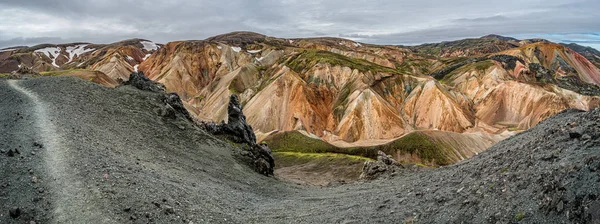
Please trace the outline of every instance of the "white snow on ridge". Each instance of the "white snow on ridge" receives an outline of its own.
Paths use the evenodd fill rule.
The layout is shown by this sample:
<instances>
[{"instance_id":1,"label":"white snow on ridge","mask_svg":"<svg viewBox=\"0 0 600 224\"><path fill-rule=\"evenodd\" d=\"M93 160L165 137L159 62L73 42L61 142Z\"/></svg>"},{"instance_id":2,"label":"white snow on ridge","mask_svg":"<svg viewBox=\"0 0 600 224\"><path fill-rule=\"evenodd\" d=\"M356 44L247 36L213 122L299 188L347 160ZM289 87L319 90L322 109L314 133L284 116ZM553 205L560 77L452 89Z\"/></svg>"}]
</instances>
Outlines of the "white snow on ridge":
<instances>
[{"instance_id":1,"label":"white snow on ridge","mask_svg":"<svg viewBox=\"0 0 600 224\"><path fill-rule=\"evenodd\" d=\"M218 49L222 49L222 46L217 46Z\"/></svg>"},{"instance_id":2,"label":"white snow on ridge","mask_svg":"<svg viewBox=\"0 0 600 224\"><path fill-rule=\"evenodd\" d=\"M157 50L159 48L156 44L156 43L148 41L140 41L140 43L144 46L143 48L148 51Z\"/></svg>"},{"instance_id":3,"label":"white snow on ridge","mask_svg":"<svg viewBox=\"0 0 600 224\"><path fill-rule=\"evenodd\" d=\"M236 52L240 52L241 50L241 48L239 47L231 47L232 50Z\"/></svg>"},{"instance_id":4,"label":"white snow on ridge","mask_svg":"<svg viewBox=\"0 0 600 224\"><path fill-rule=\"evenodd\" d=\"M252 54L261 52L263 50L247 50L247 52Z\"/></svg>"},{"instance_id":5,"label":"white snow on ridge","mask_svg":"<svg viewBox=\"0 0 600 224\"><path fill-rule=\"evenodd\" d=\"M363 45L362 44L355 42L354 45L355 47L359 47Z\"/></svg>"},{"instance_id":6,"label":"white snow on ridge","mask_svg":"<svg viewBox=\"0 0 600 224\"><path fill-rule=\"evenodd\" d=\"M128 55L126 55L127 60L132 61L134 61L134 58Z\"/></svg>"},{"instance_id":7,"label":"white snow on ridge","mask_svg":"<svg viewBox=\"0 0 600 224\"><path fill-rule=\"evenodd\" d=\"M56 64L56 59L60 54L61 49L58 47L49 47L41 49L40 49L33 51L37 53L42 53L48 57L52 59L52 65L56 67L60 67ZM50 57L51 56L53 57Z\"/></svg>"},{"instance_id":8,"label":"white snow on ridge","mask_svg":"<svg viewBox=\"0 0 600 224\"><path fill-rule=\"evenodd\" d=\"M96 50L93 48L86 49L84 48L88 45L86 44L80 44L82 45L70 46L66 47L66 51L69 55L69 60L67 63L71 62L72 61L74 57L79 56L85 53L90 52Z\"/></svg>"},{"instance_id":9,"label":"white snow on ridge","mask_svg":"<svg viewBox=\"0 0 600 224\"><path fill-rule=\"evenodd\" d=\"M261 61L265 58L264 57L260 57L255 59L257 59L257 61Z\"/></svg>"},{"instance_id":10,"label":"white snow on ridge","mask_svg":"<svg viewBox=\"0 0 600 224\"><path fill-rule=\"evenodd\" d=\"M294 41L292 40L288 40L291 45Z\"/></svg>"},{"instance_id":11,"label":"white snow on ridge","mask_svg":"<svg viewBox=\"0 0 600 224\"><path fill-rule=\"evenodd\" d=\"M2 49L4 50L0 50L0 52L13 51L18 49Z\"/></svg>"},{"instance_id":12,"label":"white snow on ridge","mask_svg":"<svg viewBox=\"0 0 600 224\"><path fill-rule=\"evenodd\" d=\"M134 72L138 72L138 68L140 64L135 64L133 68L134 68ZM147 54L143 57L145 58L142 58L142 61L144 61L151 56L151 54ZM133 60L133 58L132 58L129 60ZM128 59L130 58L128 55Z\"/></svg>"}]
</instances>

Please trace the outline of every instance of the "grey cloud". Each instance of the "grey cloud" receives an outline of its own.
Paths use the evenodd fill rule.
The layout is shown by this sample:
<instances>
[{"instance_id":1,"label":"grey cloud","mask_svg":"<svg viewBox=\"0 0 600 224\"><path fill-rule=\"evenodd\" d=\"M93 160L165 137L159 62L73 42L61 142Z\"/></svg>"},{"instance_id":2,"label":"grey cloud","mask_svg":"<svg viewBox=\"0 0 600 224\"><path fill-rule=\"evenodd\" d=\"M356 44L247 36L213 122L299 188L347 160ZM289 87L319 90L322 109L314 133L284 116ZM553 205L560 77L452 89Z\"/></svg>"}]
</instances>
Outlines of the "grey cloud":
<instances>
[{"instance_id":1,"label":"grey cloud","mask_svg":"<svg viewBox=\"0 0 600 224\"><path fill-rule=\"evenodd\" d=\"M29 46L41 43L58 43L63 42L63 39L56 37L41 37L25 38L19 37L21 38L16 38L5 40L0 40L0 49L8 47L19 46Z\"/></svg>"},{"instance_id":2,"label":"grey cloud","mask_svg":"<svg viewBox=\"0 0 600 224\"><path fill-rule=\"evenodd\" d=\"M78 0L22 0L18 1L0 1L0 33L0 47L12 45L11 39L30 39L38 37L54 37L59 39L39 39L39 41L82 41L106 43L137 37L163 42L192 39L200 39L219 34L239 30L253 31L272 36L287 37L339 36L356 39L363 42L383 44L414 44L481 36L492 33L507 35L540 35L556 33L596 33L600 31L599 15L600 1L590 0L577 0L566 3L561 0L538 1L534 0L479 1L459 0L434 0L430 1L414 0L401 1L391 0L370 1L366 0L347 1L343 0L258 0L254 1L236 0L220 1L198 0L173 0L169 1L149 0L143 1L121 0L88 1ZM30 15L39 15L38 20L31 20ZM37 41L28 41L32 44Z\"/></svg>"},{"instance_id":3,"label":"grey cloud","mask_svg":"<svg viewBox=\"0 0 600 224\"><path fill-rule=\"evenodd\" d=\"M509 19L508 17L499 15L495 15L497 16L482 17L474 18L464 18L456 19L455 22L492 22L505 21Z\"/></svg>"}]
</instances>

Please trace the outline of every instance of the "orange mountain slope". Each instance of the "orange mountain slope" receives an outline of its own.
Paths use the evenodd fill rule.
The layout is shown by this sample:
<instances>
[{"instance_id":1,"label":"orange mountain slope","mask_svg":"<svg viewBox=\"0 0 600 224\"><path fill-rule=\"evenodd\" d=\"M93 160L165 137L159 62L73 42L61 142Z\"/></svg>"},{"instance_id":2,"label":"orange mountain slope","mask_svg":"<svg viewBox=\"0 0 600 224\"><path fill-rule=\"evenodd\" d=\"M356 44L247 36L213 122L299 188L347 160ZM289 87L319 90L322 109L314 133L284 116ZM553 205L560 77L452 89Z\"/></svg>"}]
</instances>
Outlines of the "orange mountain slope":
<instances>
[{"instance_id":1,"label":"orange mountain slope","mask_svg":"<svg viewBox=\"0 0 600 224\"><path fill-rule=\"evenodd\" d=\"M179 41L158 45L146 40L134 39L108 45L79 44L59 45L46 45L0 52L0 72L7 73L21 66L27 66L37 71L50 71L76 68L100 72L114 80L126 80L132 71L141 70L151 79L164 84L168 90L179 94L190 113L202 120L220 121L226 119L228 98L231 93L239 94L248 120L258 136L267 136L271 133L297 131L339 146L376 145L392 141L413 132L431 131L450 132L466 135L469 141L485 142L464 155L469 156L517 131L525 130L566 108L575 108L586 110L600 106L600 70L585 57L568 47L544 41L522 41L494 36L465 40L456 45L447 43L414 47L384 46L367 44L339 38L277 38L249 32L235 32L197 41ZM423 132L425 136L440 139L445 135ZM478 133L487 137L476 140ZM462 154L453 158L465 158Z\"/></svg>"}]
</instances>

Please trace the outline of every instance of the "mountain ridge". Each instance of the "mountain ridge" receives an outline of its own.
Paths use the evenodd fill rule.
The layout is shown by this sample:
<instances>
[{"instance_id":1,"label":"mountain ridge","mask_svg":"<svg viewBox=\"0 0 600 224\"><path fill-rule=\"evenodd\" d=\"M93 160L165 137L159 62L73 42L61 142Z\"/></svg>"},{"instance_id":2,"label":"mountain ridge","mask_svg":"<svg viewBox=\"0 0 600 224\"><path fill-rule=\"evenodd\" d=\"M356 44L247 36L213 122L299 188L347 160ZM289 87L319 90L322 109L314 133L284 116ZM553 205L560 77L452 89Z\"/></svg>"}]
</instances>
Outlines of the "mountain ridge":
<instances>
[{"instance_id":1,"label":"mountain ridge","mask_svg":"<svg viewBox=\"0 0 600 224\"><path fill-rule=\"evenodd\" d=\"M541 40L522 40L494 35L459 41L412 47L371 45L340 38L277 38L251 32L233 32L195 41L175 41L163 45L152 43L143 44L144 39L134 39L113 43L75 57L70 64L63 48L58 55L19 51L0 52L0 72L6 72L23 65L43 73L61 75L64 69L77 69L101 72L117 82L126 80L131 72L142 71L151 79L165 85L168 91L179 93L188 112L199 119L218 122L226 119L226 101L232 93L239 94L247 119L259 137L275 132L303 131L324 141L341 145L370 145L391 140L416 131L431 130L455 132L459 134L480 133L494 136L495 141L533 127L542 120L566 108L591 109L600 105L598 85L600 78L600 70L575 50ZM431 48L440 53L430 54Z\"/></svg>"}]
</instances>

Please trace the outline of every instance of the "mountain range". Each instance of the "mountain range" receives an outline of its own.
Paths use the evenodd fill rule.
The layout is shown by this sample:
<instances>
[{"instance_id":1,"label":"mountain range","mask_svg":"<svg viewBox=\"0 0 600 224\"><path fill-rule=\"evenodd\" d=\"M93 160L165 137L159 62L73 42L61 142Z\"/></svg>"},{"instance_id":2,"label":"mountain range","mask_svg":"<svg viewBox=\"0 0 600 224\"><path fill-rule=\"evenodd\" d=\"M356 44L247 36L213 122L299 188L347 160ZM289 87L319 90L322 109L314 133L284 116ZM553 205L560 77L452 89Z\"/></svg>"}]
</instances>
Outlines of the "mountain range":
<instances>
[{"instance_id":1,"label":"mountain range","mask_svg":"<svg viewBox=\"0 0 600 224\"><path fill-rule=\"evenodd\" d=\"M177 93L192 116L199 120L220 122L227 119L227 102L231 94L239 94L248 123L252 125L259 142L265 141L277 152L333 152L374 158L378 149L403 162L412 162L433 166L452 164L481 152L503 139L533 127L543 120L567 108L587 110L600 106L600 51L573 44L559 44L541 39L520 40L496 35L417 46L374 45L341 38L278 38L250 32L234 32L200 40L171 42L161 45L145 39L132 39L110 44L73 43L69 44L46 44L29 47L17 47L0 50L0 76L9 76L11 72L26 69L44 76L74 76L113 88L128 79L130 73L141 71L150 79L163 84L168 91Z\"/></svg>"}]
</instances>

